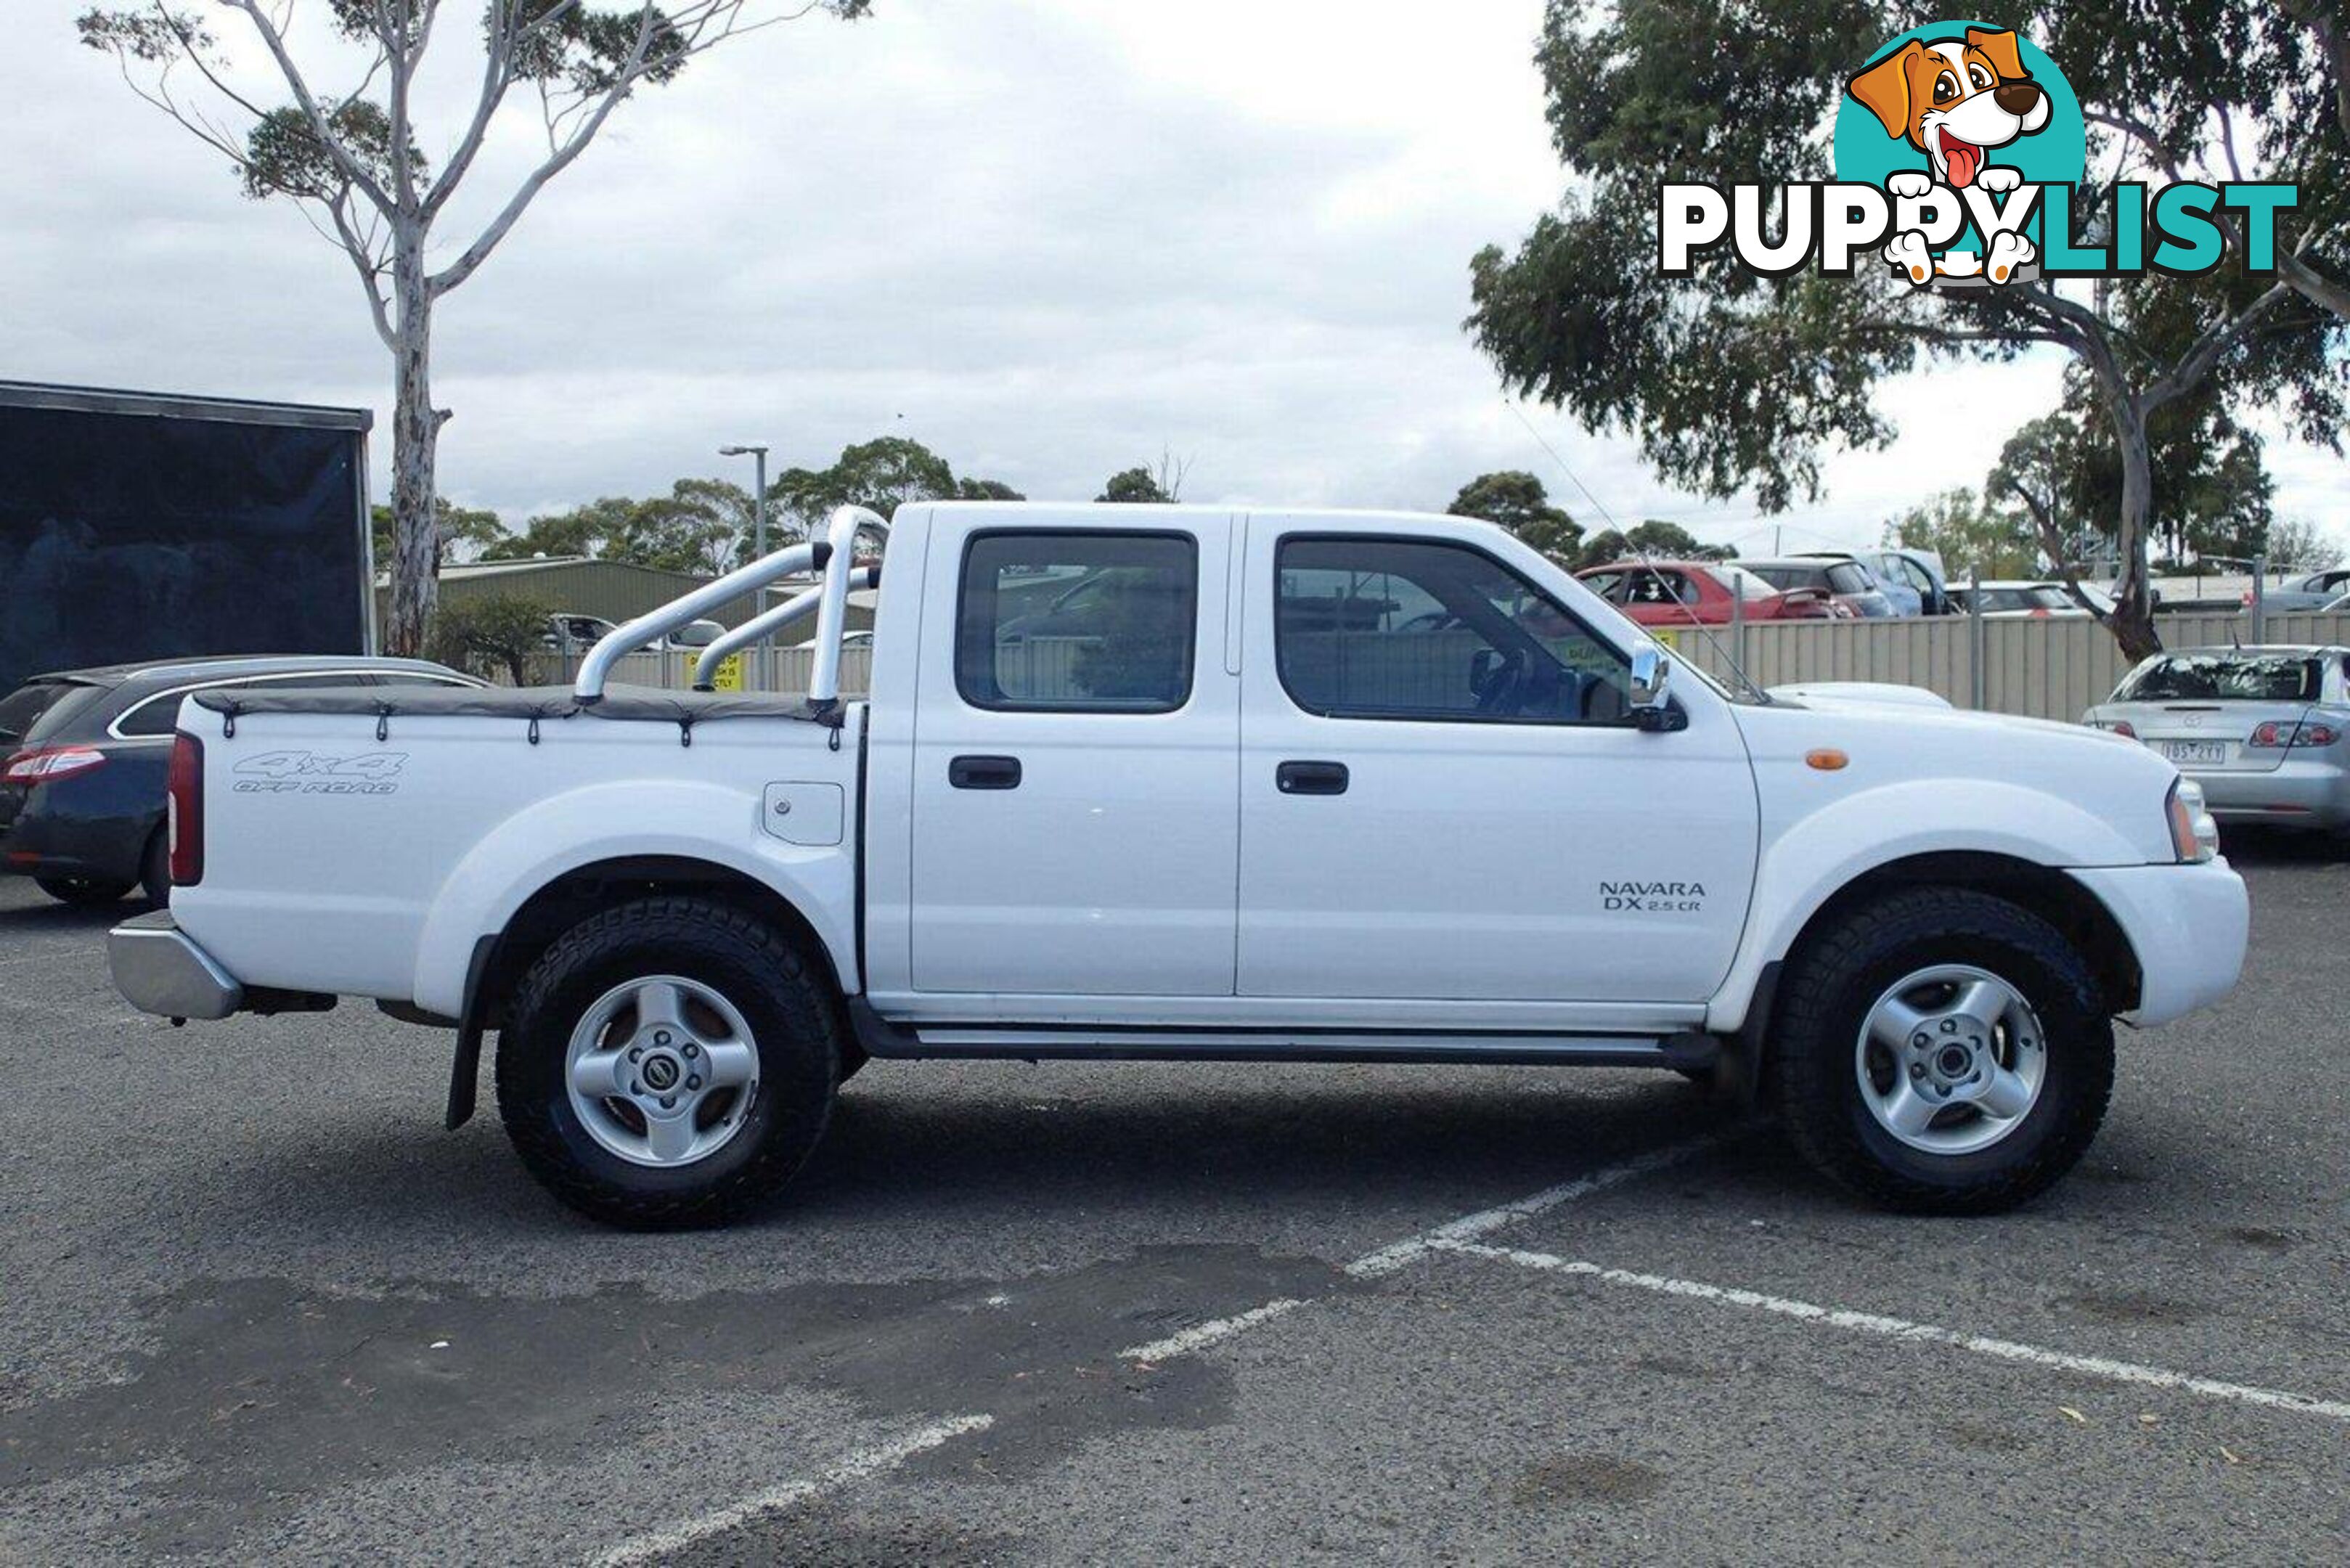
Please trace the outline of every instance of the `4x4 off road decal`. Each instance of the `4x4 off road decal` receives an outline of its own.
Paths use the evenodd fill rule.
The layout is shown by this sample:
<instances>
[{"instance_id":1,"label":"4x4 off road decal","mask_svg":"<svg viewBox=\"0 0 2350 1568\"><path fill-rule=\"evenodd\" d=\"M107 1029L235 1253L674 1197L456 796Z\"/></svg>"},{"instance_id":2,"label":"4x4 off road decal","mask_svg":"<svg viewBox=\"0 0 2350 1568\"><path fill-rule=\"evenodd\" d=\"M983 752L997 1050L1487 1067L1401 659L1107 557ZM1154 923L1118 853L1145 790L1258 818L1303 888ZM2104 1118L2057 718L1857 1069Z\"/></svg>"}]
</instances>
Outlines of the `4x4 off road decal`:
<instances>
[{"instance_id":1,"label":"4x4 off road decal","mask_svg":"<svg viewBox=\"0 0 2350 1568\"><path fill-rule=\"evenodd\" d=\"M313 794L387 795L398 792L396 778L407 760L407 753L379 752L344 757L298 751L277 751L240 760L233 771L237 776L232 788L238 793L286 793Z\"/></svg>"},{"instance_id":2,"label":"4x4 off road decal","mask_svg":"<svg viewBox=\"0 0 2350 1568\"><path fill-rule=\"evenodd\" d=\"M1659 199L1659 267L1668 275L1687 275L1694 257L1726 244L1742 265L1762 275L1784 276L1812 266L1827 275L1850 277L1856 266L1881 265L1912 287L1948 290L1996 288L2045 277L2208 274L2221 263L2233 228L2241 231L2249 271L2275 271L2275 214L2298 205L2297 185L2278 182L2170 183L2151 193L2143 182L2118 183L2108 204L2082 193L2087 137L2081 104L2054 62L2023 35L1981 22L1948 21L1904 32L1861 63L1845 84L1834 129L1835 182L1752 184L1661 183Z\"/></svg>"}]
</instances>

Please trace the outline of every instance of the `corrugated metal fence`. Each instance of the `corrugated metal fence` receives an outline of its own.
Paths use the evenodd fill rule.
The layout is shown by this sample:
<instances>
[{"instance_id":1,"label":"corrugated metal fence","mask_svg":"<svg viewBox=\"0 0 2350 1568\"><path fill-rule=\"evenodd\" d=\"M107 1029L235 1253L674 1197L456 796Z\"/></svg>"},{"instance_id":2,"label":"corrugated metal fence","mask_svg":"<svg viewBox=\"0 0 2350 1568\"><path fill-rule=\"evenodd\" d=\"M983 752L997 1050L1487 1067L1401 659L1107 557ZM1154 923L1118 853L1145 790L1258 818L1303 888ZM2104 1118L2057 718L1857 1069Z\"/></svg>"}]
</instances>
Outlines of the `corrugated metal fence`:
<instances>
[{"instance_id":1,"label":"corrugated metal fence","mask_svg":"<svg viewBox=\"0 0 2350 1568\"><path fill-rule=\"evenodd\" d=\"M814 649L766 648L740 654L741 680L731 689L805 692L808 688L814 658ZM679 691L692 685L693 659L689 654L642 651L621 657L608 676L611 682ZM843 649L841 681L844 693L861 696L869 687L871 654L870 647L852 646ZM531 662L529 671L533 684L568 685L577 671L578 655L567 659L549 653Z\"/></svg>"},{"instance_id":2,"label":"corrugated metal fence","mask_svg":"<svg viewBox=\"0 0 2350 1568\"><path fill-rule=\"evenodd\" d=\"M1880 681L1927 687L1960 707L1977 707L1977 669L1981 670L1980 707L2000 712L2075 722L2085 709L2105 700L2128 667L2109 631L2087 618L2008 618L1954 616L1911 619L1750 623L1742 627L1681 630L1669 639L1691 663L1720 677L1734 658L1755 681L1765 686L1803 681ZM2178 649L2253 641L2249 616L2160 615L2155 624L2167 648ZM2350 644L2350 615L2270 614L2261 640L2272 644Z\"/></svg>"}]
</instances>

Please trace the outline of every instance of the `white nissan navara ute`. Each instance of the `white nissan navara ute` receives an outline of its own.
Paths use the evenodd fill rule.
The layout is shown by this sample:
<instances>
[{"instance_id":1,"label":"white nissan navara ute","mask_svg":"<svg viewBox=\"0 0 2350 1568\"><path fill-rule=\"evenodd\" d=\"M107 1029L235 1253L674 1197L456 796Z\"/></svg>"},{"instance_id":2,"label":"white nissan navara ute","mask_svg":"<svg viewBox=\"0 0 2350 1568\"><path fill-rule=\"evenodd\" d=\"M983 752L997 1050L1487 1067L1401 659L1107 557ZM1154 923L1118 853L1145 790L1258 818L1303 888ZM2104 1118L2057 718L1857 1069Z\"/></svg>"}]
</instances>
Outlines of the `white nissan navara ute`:
<instances>
[{"instance_id":1,"label":"white nissan navara ute","mask_svg":"<svg viewBox=\"0 0 2350 1568\"><path fill-rule=\"evenodd\" d=\"M2097 732L1837 692L1779 698L1716 685L1504 530L1453 516L924 503L884 518L845 507L822 538L781 550L610 634L564 689L201 692L182 710L171 771L171 904L112 933L115 983L140 1008L180 1019L329 1007L347 995L456 1033L447 1122L471 1115L484 1037L494 1031L498 1109L525 1165L562 1199L610 1222L663 1226L725 1219L770 1196L808 1158L844 1080L871 1056L1585 1064L1672 1068L1768 1105L1811 1163L1859 1195L1904 1210L1969 1214L2006 1209L2054 1183L2090 1145L2113 1088L2116 1020L2154 1026L2220 999L2240 973L2249 908L2194 786L2147 749ZM619 656L788 572L821 581L705 649L703 669L812 615L816 644L806 693L747 695L606 687ZM878 587L869 697L843 700L839 657L850 593Z\"/></svg>"}]
</instances>

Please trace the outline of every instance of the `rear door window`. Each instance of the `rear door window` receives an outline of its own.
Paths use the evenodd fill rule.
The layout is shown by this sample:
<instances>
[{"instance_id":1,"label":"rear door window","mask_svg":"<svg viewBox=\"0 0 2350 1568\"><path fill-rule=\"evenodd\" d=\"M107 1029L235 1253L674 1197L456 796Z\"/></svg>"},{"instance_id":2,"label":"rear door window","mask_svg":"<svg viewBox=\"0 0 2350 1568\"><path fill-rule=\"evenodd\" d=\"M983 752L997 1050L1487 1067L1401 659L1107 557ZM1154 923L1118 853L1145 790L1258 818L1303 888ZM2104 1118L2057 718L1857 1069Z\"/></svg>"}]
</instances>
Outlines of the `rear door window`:
<instances>
[{"instance_id":1,"label":"rear door window","mask_svg":"<svg viewBox=\"0 0 2350 1568\"><path fill-rule=\"evenodd\" d=\"M971 706L999 711L1153 713L1173 711L1190 701L1198 606L1198 544L1188 535L1164 534L1001 531L974 535L967 545L960 584L955 656L957 691Z\"/></svg>"},{"instance_id":2,"label":"rear door window","mask_svg":"<svg viewBox=\"0 0 2350 1568\"><path fill-rule=\"evenodd\" d=\"M1826 570L1829 585L1835 592L1845 594L1859 594L1871 591L1876 585L1866 568L1852 563L1839 563L1830 566Z\"/></svg>"}]
</instances>

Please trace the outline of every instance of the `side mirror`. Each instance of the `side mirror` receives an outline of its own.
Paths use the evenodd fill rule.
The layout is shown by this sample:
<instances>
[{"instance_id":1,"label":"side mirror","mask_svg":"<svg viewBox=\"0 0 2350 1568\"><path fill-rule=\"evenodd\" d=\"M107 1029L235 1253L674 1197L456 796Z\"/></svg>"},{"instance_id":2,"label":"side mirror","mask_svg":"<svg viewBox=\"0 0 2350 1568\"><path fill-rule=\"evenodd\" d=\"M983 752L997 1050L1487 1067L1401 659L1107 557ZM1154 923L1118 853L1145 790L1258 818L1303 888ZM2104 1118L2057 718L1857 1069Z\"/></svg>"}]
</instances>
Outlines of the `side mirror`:
<instances>
[{"instance_id":1,"label":"side mirror","mask_svg":"<svg viewBox=\"0 0 2350 1568\"><path fill-rule=\"evenodd\" d=\"M1637 727L1647 732L1674 731L1683 727L1682 714L1667 701L1670 664L1661 650L1651 645L1639 648L1632 655L1629 672L1628 707Z\"/></svg>"}]
</instances>

